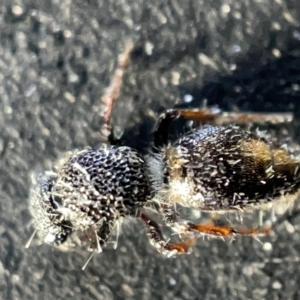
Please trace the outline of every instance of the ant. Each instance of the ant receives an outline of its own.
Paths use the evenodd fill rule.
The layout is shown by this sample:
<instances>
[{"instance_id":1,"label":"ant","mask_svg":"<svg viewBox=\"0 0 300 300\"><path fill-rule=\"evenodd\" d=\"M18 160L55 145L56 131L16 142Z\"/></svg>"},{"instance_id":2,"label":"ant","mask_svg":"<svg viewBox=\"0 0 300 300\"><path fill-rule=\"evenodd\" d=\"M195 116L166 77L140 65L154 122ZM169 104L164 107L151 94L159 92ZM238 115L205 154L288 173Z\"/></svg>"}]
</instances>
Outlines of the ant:
<instances>
[{"instance_id":1,"label":"ant","mask_svg":"<svg viewBox=\"0 0 300 300\"><path fill-rule=\"evenodd\" d=\"M124 72L129 62L133 44L128 44L119 62L110 86L101 99L106 106L102 131L108 140L98 148L72 152L60 159L54 172L45 172L37 178L31 190L29 206L36 229L26 246L27 248L36 233L47 243L54 245L71 244L78 238L81 244L86 243L93 253L82 269L84 269L94 253L102 251L102 247L106 245L112 231L125 217L135 217L143 221L151 244L161 253L167 256L188 253L197 236L202 235L221 237L232 237L236 235L248 235L257 236L269 234L270 229L239 229L229 226L217 226L209 224L196 224L181 217L175 209L176 205L207 212L215 212L219 213L249 210L262 207L265 203L275 203L283 200L290 201L297 199L300 182L300 157L294 147L282 143L280 139L268 131L252 130L246 127L252 124L262 125L290 123L294 116L290 113L265 113L223 112L215 108L187 109L169 109L160 115L153 131L153 144L151 153L145 157L130 147L120 145L120 141L114 137L111 119L114 103L119 96ZM181 236L188 237L177 244L165 240L159 225L145 213L149 203L155 203L155 208L163 217L165 223ZM198 122L202 125L180 136L175 142L169 142L169 132L172 122L179 117Z\"/></svg>"}]
</instances>

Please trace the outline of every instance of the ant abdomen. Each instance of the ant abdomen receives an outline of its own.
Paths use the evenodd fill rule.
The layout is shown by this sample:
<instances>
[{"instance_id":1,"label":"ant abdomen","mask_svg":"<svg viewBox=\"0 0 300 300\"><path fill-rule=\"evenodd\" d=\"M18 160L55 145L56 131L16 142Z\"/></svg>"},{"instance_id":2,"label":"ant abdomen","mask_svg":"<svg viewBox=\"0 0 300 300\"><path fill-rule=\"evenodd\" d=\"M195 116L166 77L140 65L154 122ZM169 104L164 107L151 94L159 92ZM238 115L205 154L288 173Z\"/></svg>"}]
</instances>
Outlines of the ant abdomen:
<instances>
[{"instance_id":1,"label":"ant abdomen","mask_svg":"<svg viewBox=\"0 0 300 300\"><path fill-rule=\"evenodd\" d=\"M164 149L165 165L165 173L169 200L188 207L204 210L228 210L247 207L251 205L265 202L274 201L283 196L295 193L299 187L299 181L300 177L298 169L300 161L292 156L285 148L275 148L272 143L263 138L261 132L259 136L238 126L230 125L228 126L209 126L202 128L198 128L184 135L173 144L168 146Z\"/></svg>"}]
</instances>

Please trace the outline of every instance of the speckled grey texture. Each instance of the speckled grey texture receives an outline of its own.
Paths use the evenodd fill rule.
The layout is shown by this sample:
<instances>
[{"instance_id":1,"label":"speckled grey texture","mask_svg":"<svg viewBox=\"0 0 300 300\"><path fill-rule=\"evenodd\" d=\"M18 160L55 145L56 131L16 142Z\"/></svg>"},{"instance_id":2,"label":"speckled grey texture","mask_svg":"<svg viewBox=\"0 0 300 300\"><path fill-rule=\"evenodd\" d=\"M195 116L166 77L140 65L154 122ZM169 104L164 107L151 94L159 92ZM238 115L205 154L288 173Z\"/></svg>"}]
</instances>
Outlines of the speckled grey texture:
<instances>
[{"instance_id":1,"label":"speckled grey texture","mask_svg":"<svg viewBox=\"0 0 300 300\"><path fill-rule=\"evenodd\" d=\"M117 250L107 248L102 255L96 255L83 273L81 268L88 256L87 252L79 250L73 253L59 252L46 245L32 247L27 250L23 247L33 230L27 227L31 219L27 207L31 172L51 168L51 163L66 151L87 146L97 146L100 136L98 132L101 124L99 100L116 66L117 58L127 39L133 40L136 46L131 64L126 73L122 95L115 110L114 121L121 131L125 127L124 137L127 144L145 152L156 111L182 103L185 94L194 96L193 106L199 106L205 99L226 109L237 107L243 110L274 111L292 111L296 114L295 131L299 141L300 91L300 5L298 0L267 1L249 0L234 1L158 0L153 1L131 0L126 1L82 0L24 1L2 0L0 7L0 216L0 299L126 299L300 299L299 279L300 219L296 214L276 226L271 236L263 239L263 245L251 238L238 239L232 243L215 240L199 240L192 254L172 259L163 258L149 245L141 222L131 220L124 223Z\"/></svg>"}]
</instances>

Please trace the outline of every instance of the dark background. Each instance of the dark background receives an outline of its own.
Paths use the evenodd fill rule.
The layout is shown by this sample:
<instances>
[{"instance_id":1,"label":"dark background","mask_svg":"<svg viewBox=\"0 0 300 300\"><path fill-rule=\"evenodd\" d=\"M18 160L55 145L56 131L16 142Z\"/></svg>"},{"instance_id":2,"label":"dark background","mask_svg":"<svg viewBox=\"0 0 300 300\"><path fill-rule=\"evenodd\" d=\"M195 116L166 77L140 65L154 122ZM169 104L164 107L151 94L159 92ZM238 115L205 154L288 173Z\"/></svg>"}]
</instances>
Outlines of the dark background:
<instances>
[{"instance_id":1,"label":"dark background","mask_svg":"<svg viewBox=\"0 0 300 300\"><path fill-rule=\"evenodd\" d=\"M127 39L134 42L135 50L124 80L123 90L114 114L114 122L120 129L125 128L124 137L127 144L145 152L153 124L158 112L183 102L185 94L194 96L193 106L198 107L206 98L210 105L217 104L222 108L261 111L294 111L296 118L294 129L299 142L300 87L300 2L296 0L265 1L253 0L208 1L204 0L123 0L66 0L24 1L1 0L0 9L0 216L0 299L7 299L178 299L300 299L299 281L300 217L295 213L283 218L275 227L271 235L258 241L249 237L239 238L232 243L215 240L199 240L192 254L171 259L163 258L149 244L142 225L138 220L129 220L123 223L118 249L105 248L103 255L96 255L83 273L81 269L89 254L81 249L72 253L64 253L44 245L32 245L27 251L24 246L33 230L29 227L31 214L27 211L31 172L50 168L53 162L65 151L99 144L99 129L101 124L99 100L116 66L117 56L122 50Z\"/></svg>"}]
</instances>

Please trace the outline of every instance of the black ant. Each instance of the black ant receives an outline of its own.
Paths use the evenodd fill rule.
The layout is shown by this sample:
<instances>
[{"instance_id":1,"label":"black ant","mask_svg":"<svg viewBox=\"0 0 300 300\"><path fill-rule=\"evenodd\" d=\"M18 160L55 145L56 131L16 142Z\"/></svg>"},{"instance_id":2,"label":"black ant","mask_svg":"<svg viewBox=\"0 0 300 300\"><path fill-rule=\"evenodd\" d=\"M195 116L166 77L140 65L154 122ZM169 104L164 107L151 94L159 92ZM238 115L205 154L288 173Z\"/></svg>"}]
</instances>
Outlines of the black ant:
<instances>
[{"instance_id":1,"label":"black ant","mask_svg":"<svg viewBox=\"0 0 300 300\"><path fill-rule=\"evenodd\" d=\"M58 161L55 172L46 172L37 178L37 183L31 188L30 209L37 234L46 242L55 245L68 244L78 238L83 243L85 237L91 250L101 252L102 247L106 244L112 230L122 218L131 216L141 219L144 223L151 243L160 253L169 256L188 252L198 234L221 237L229 237L237 235L266 235L271 229L239 229L228 226L218 226L207 224L195 224L182 218L175 210L175 204L202 211L218 212L242 211L283 200L293 200L297 198L300 181L300 159L293 147L289 147L272 134L264 131L246 129L247 124L279 124L291 122L294 117L289 113L267 114L234 112L230 113L208 108L194 109L168 109L158 118L153 135L153 150L151 154L144 157L135 150L126 146L119 146L114 137L110 121L114 103L119 96L124 71L128 64L132 45L129 45L120 60L111 85L102 98L107 107L104 117L104 127L109 143L104 143L97 149L88 149L71 153ZM163 217L166 225L170 227L177 233L188 238L179 243L170 243L164 237L158 224L144 212L149 203L155 203L155 207ZM169 128L174 119L179 117L199 122L201 126L184 134L174 142L169 142Z\"/></svg>"}]
</instances>

